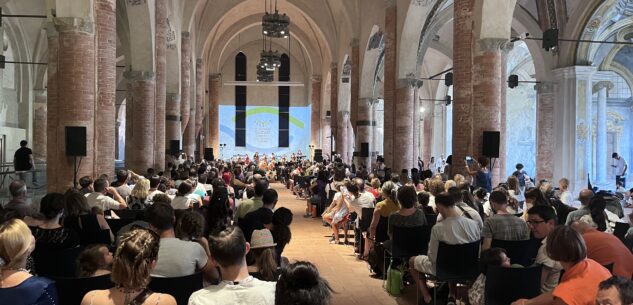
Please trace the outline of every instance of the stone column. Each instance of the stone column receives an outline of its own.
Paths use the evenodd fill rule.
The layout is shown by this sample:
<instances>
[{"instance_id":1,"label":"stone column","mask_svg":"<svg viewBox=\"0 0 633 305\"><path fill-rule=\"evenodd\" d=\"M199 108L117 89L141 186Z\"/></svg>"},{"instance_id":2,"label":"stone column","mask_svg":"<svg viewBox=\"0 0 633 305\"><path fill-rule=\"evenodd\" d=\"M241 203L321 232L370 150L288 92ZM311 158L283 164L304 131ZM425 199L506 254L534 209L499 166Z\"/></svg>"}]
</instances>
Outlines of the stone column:
<instances>
[{"instance_id":1,"label":"stone column","mask_svg":"<svg viewBox=\"0 0 633 305\"><path fill-rule=\"evenodd\" d=\"M315 148L320 149L322 148L321 143L321 105L322 107L321 98L321 87L322 81L320 76L312 76L311 83L311 138L310 145L313 145Z\"/></svg>"},{"instance_id":2,"label":"stone column","mask_svg":"<svg viewBox=\"0 0 633 305\"><path fill-rule=\"evenodd\" d=\"M554 112L555 99L554 86L552 83L543 82L536 85L537 95L537 125L536 134L537 140L536 177L538 180L543 179L554 180L554 152L556 144L555 140L554 119L555 121Z\"/></svg>"},{"instance_id":3,"label":"stone column","mask_svg":"<svg viewBox=\"0 0 633 305\"><path fill-rule=\"evenodd\" d=\"M34 90L33 123L33 141L32 146L34 158L36 162L45 161L47 156L47 91L43 89Z\"/></svg>"},{"instance_id":4,"label":"stone column","mask_svg":"<svg viewBox=\"0 0 633 305\"><path fill-rule=\"evenodd\" d=\"M209 134L208 145L214 149L214 153L217 157L219 154L219 108L220 100L219 102L220 92L220 74L212 74L209 78Z\"/></svg>"},{"instance_id":5,"label":"stone column","mask_svg":"<svg viewBox=\"0 0 633 305\"><path fill-rule=\"evenodd\" d=\"M186 133L185 129L189 122L191 109L190 104L191 104L190 97L191 75L191 38L189 32L182 32L181 53L181 101L180 105L181 123L181 129L183 132L183 142L187 136L184 136ZM183 148L184 150L184 143Z\"/></svg>"},{"instance_id":6,"label":"stone column","mask_svg":"<svg viewBox=\"0 0 633 305\"><path fill-rule=\"evenodd\" d=\"M356 132L355 136L356 142L356 151L358 154L355 158L357 166L362 164L369 169L371 169L371 153L373 129L376 125L375 121L372 117L372 106L373 98L360 98L358 104L357 111ZM367 143L369 147L369 156L365 157L361 156L362 144Z\"/></svg>"},{"instance_id":7,"label":"stone column","mask_svg":"<svg viewBox=\"0 0 633 305\"><path fill-rule=\"evenodd\" d=\"M116 0L95 0L96 10L97 50L97 85L98 89L97 98L96 126L95 131L96 173L101 174L114 175L115 160L116 120L115 93L116 94Z\"/></svg>"},{"instance_id":8,"label":"stone column","mask_svg":"<svg viewBox=\"0 0 633 305\"><path fill-rule=\"evenodd\" d=\"M77 170L77 177L88 175L95 176L95 128L96 70L96 45L94 20L90 18L64 17L62 18L53 18L53 23L48 26L48 47L47 116L47 170L48 192L63 192L73 184L74 158L66 156L65 143L65 126L71 126L86 127L86 156L81 158L81 165Z\"/></svg>"},{"instance_id":9,"label":"stone column","mask_svg":"<svg viewBox=\"0 0 633 305\"><path fill-rule=\"evenodd\" d=\"M155 132L155 110L156 76L154 72L138 71L126 71L124 75L128 81L127 88L126 121L126 130L125 167L139 173L143 173L149 168L154 166L154 151Z\"/></svg>"},{"instance_id":10,"label":"stone column","mask_svg":"<svg viewBox=\"0 0 633 305\"><path fill-rule=\"evenodd\" d=\"M384 46L384 97L384 122L383 149L386 166L391 168L399 173L401 164L395 164L396 154L395 144L396 130L395 131L396 119L396 79L397 51L397 12L396 1L386 1L387 7L385 13Z\"/></svg>"},{"instance_id":11,"label":"stone column","mask_svg":"<svg viewBox=\"0 0 633 305\"><path fill-rule=\"evenodd\" d=\"M474 0L463 0L454 2L453 58L454 76L453 127L452 148L453 174L459 173L464 174L465 166L465 157L473 154L473 132L472 128L473 120L473 85L472 81L473 57L473 18Z\"/></svg>"},{"instance_id":12,"label":"stone column","mask_svg":"<svg viewBox=\"0 0 633 305\"><path fill-rule=\"evenodd\" d=\"M413 167L415 163L414 158L414 150L415 136L414 129L416 125L414 119L415 80L411 78L399 80L396 92L396 98L394 118L398 118L394 121L393 128L393 155L392 172L399 173L403 169L409 169Z\"/></svg>"},{"instance_id":13,"label":"stone column","mask_svg":"<svg viewBox=\"0 0 633 305\"><path fill-rule=\"evenodd\" d=\"M204 148L201 144L203 143L196 139L200 139L204 116L204 95L205 87L203 83L203 62L200 58L196 60L196 109L195 132L196 146L198 146L198 158L202 159L204 155Z\"/></svg>"},{"instance_id":14,"label":"stone column","mask_svg":"<svg viewBox=\"0 0 633 305\"><path fill-rule=\"evenodd\" d=\"M169 154L170 144L170 140L181 140L180 130L181 126L180 105L181 100L181 96L179 93L167 92L166 97L166 113L165 148L166 154Z\"/></svg>"},{"instance_id":15,"label":"stone column","mask_svg":"<svg viewBox=\"0 0 633 305\"><path fill-rule=\"evenodd\" d=\"M167 48L167 34L168 30L167 19L167 0L156 0L155 10L156 20L155 50L156 64L156 92L155 96L156 100L155 109L155 131L154 164L153 166L156 171L161 171L165 169L166 161L166 146L167 132L166 117L167 91L166 87L167 75L167 60L166 56Z\"/></svg>"},{"instance_id":16,"label":"stone column","mask_svg":"<svg viewBox=\"0 0 633 305\"><path fill-rule=\"evenodd\" d=\"M349 115L350 115L349 111L339 111L337 117L338 121L337 125L336 141L336 152L341 155L342 160L347 163L349 162L348 158L349 148L348 143L349 141L348 136L348 132L347 127L348 129Z\"/></svg>"},{"instance_id":17,"label":"stone column","mask_svg":"<svg viewBox=\"0 0 633 305\"><path fill-rule=\"evenodd\" d=\"M339 148L340 143L337 137L338 111L338 86L339 82L338 69L338 64L334 62L331 64L330 69L331 78L330 79L331 84L330 91L330 134L331 138L330 141L334 142L334 146L330 146L330 150L340 153Z\"/></svg>"},{"instance_id":18,"label":"stone column","mask_svg":"<svg viewBox=\"0 0 633 305\"><path fill-rule=\"evenodd\" d=\"M473 115L475 119L473 122L473 150L476 158L483 155L483 131L497 131L501 132L503 128L501 120L501 115L502 105L506 97L501 95L502 91L500 86L505 85L502 71L506 66L503 53L508 48L506 39L487 38L478 41L477 53L473 60L473 71L474 75L484 75L487 77L473 77L473 101L474 99ZM498 162L497 160L494 168L490 167L493 175L492 185L497 185L502 179ZM505 158L501 154L498 159Z\"/></svg>"},{"instance_id":19,"label":"stone column","mask_svg":"<svg viewBox=\"0 0 633 305\"><path fill-rule=\"evenodd\" d=\"M555 148L553 164L555 178L567 177L570 181L570 190L576 191L587 186L587 175L592 169L592 142L589 138L592 134L591 110L592 90L592 78L597 68L590 66L571 66L554 70L554 77L557 81L557 96L554 105L554 116Z\"/></svg>"},{"instance_id":20,"label":"stone column","mask_svg":"<svg viewBox=\"0 0 633 305\"><path fill-rule=\"evenodd\" d=\"M423 103L425 110L423 114L423 137L422 155L422 159L425 164L425 168L429 168L429 163L432 155L433 139L433 131L435 107L436 107L434 102L427 102L429 101Z\"/></svg>"},{"instance_id":21,"label":"stone column","mask_svg":"<svg viewBox=\"0 0 633 305\"><path fill-rule=\"evenodd\" d=\"M351 41L351 58L352 66L350 78L351 101L350 104L350 119L353 130L353 134L356 135L357 133L358 110L361 102L359 98L360 96L360 61L359 40L356 38ZM360 146L356 146L355 150L360 152Z\"/></svg>"},{"instance_id":22,"label":"stone column","mask_svg":"<svg viewBox=\"0 0 633 305\"><path fill-rule=\"evenodd\" d=\"M598 93L597 116L596 145L596 178L598 183L605 183L607 180L607 116L607 104L608 90L613 89L614 85L608 81L600 81L593 86L593 91Z\"/></svg>"}]
</instances>

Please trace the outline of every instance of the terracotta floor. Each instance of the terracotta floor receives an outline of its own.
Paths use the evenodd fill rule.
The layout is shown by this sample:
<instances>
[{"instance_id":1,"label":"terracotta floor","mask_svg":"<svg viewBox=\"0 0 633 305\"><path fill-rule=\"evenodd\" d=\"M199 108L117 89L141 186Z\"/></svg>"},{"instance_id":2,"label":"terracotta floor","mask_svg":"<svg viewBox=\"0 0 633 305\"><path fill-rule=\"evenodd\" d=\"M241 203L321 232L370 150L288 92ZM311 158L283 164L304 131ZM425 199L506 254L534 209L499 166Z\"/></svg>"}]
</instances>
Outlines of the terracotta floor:
<instances>
[{"instance_id":1,"label":"terracotta floor","mask_svg":"<svg viewBox=\"0 0 633 305\"><path fill-rule=\"evenodd\" d=\"M389 295L382 287L382 280L371 278L366 262L356 259L353 252L353 246L337 245L329 245L330 228L322 226L320 219L304 218L306 204L305 200L297 200L290 191L280 184L274 184L273 187L278 191L280 198L277 207L285 207L292 210L294 217L291 227L292 239L289 245L285 249L283 255L291 261L306 260L315 264L323 277L327 279L335 292L332 305L360 305L383 304L415 304L415 291L412 286L406 288L401 297L395 298Z\"/></svg>"}]
</instances>

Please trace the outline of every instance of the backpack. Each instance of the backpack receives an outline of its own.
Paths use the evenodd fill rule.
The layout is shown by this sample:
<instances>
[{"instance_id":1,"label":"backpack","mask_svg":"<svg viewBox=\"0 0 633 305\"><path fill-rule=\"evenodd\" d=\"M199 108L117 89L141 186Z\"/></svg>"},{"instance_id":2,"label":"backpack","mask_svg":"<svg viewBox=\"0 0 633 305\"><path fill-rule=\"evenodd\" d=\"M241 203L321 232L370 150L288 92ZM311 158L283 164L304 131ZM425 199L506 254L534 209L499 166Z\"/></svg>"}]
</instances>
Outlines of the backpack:
<instances>
[{"instance_id":1,"label":"backpack","mask_svg":"<svg viewBox=\"0 0 633 305\"><path fill-rule=\"evenodd\" d=\"M387 273L386 289L389 294L393 296L399 296L401 293L404 286L403 279L403 265L397 266L393 266L393 264L390 264Z\"/></svg>"}]
</instances>

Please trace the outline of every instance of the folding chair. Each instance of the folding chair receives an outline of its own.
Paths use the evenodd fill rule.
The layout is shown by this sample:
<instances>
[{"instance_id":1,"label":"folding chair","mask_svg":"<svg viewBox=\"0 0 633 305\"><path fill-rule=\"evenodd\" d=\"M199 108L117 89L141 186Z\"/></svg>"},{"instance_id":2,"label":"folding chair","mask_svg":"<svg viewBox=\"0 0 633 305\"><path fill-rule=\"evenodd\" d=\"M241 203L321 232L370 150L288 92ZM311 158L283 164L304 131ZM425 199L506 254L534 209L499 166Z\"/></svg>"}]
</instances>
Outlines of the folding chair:
<instances>
[{"instance_id":1,"label":"folding chair","mask_svg":"<svg viewBox=\"0 0 633 305\"><path fill-rule=\"evenodd\" d=\"M542 265L535 265L527 268L510 268L498 266L489 267L486 273L485 296L485 304L490 305L508 305L519 299L529 299L540 295L541 283Z\"/></svg>"},{"instance_id":2,"label":"folding chair","mask_svg":"<svg viewBox=\"0 0 633 305\"><path fill-rule=\"evenodd\" d=\"M191 275L180 277L168 278L152 277L148 287L151 290L155 292L169 294L174 297L179 305L184 305L188 304L189 298L193 293L203 288L203 276L201 272Z\"/></svg>"},{"instance_id":3,"label":"folding chair","mask_svg":"<svg viewBox=\"0 0 633 305\"><path fill-rule=\"evenodd\" d=\"M114 286L111 280L111 274L102 275L102 276L86 278L64 277L51 277L55 282L60 304L75 305L80 305L85 294L93 290L101 290L113 288Z\"/></svg>"}]
</instances>

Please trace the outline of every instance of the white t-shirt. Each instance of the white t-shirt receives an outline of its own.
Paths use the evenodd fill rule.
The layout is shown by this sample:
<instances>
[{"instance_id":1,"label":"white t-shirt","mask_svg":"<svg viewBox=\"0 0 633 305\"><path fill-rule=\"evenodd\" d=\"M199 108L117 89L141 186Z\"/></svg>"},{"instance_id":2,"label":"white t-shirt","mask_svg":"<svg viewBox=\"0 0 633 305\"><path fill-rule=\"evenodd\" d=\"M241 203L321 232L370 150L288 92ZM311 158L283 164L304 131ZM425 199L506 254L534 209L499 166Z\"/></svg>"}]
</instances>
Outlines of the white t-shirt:
<instances>
[{"instance_id":1,"label":"white t-shirt","mask_svg":"<svg viewBox=\"0 0 633 305\"><path fill-rule=\"evenodd\" d=\"M574 200L572 195L570 191L565 191L560 194L560 201L567 205L573 206L574 204Z\"/></svg>"},{"instance_id":2,"label":"white t-shirt","mask_svg":"<svg viewBox=\"0 0 633 305\"><path fill-rule=\"evenodd\" d=\"M561 271L563 269L560 263L551 259L547 254L545 247L547 238L542 239L542 244L538 250L535 262L537 264L542 264L544 268L547 268L549 272L547 277L541 288L541 292L543 293L551 291L558 285Z\"/></svg>"},{"instance_id":3,"label":"white t-shirt","mask_svg":"<svg viewBox=\"0 0 633 305\"><path fill-rule=\"evenodd\" d=\"M188 305L247 305L274 305L275 301L275 295L276 283L272 282L262 281L250 276L246 279L234 284L223 280L219 285L211 285L196 292L191 295Z\"/></svg>"},{"instance_id":4,"label":"white t-shirt","mask_svg":"<svg viewBox=\"0 0 633 305\"><path fill-rule=\"evenodd\" d=\"M156 266L151 275L157 277L179 277L193 274L198 270L204 269L208 261L208 257L204 249L199 243L190 241L185 241L175 238L161 238Z\"/></svg>"},{"instance_id":5,"label":"white t-shirt","mask_svg":"<svg viewBox=\"0 0 633 305\"><path fill-rule=\"evenodd\" d=\"M351 206L351 211L349 212L355 212L360 216L362 212L362 208L374 208L375 206L375 197L369 192L364 191L366 192L363 192L357 197L352 200L350 204Z\"/></svg>"},{"instance_id":6,"label":"white t-shirt","mask_svg":"<svg viewBox=\"0 0 633 305\"><path fill-rule=\"evenodd\" d=\"M158 190L155 190L151 192L148 195L146 202L149 205L153 204L153 197L157 194L166 194Z\"/></svg>"},{"instance_id":7,"label":"white t-shirt","mask_svg":"<svg viewBox=\"0 0 633 305\"><path fill-rule=\"evenodd\" d=\"M104 211L108 210L115 209L115 210L120 208L120 203L117 201L109 197L98 192L93 192L85 196L88 202L89 208L98 207Z\"/></svg>"},{"instance_id":8,"label":"white t-shirt","mask_svg":"<svg viewBox=\"0 0 633 305\"><path fill-rule=\"evenodd\" d=\"M193 204L194 200L186 196L177 196L171 200L171 205L175 210L182 209L180 210L189 209Z\"/></svg>"},{"instance_id":9,"label":"white t-shirt","mask_svg":"<svg viewBox=\"0 0 633 305\"><path fill-rule=\"evenodd\" d=\"M619 159L614 159L615 171L616 175L621 176L624 174L624 169L627 164L625 160L620 156Z\"/></svg>"}]
</instances>

